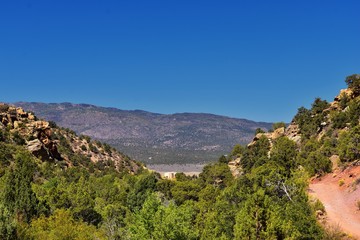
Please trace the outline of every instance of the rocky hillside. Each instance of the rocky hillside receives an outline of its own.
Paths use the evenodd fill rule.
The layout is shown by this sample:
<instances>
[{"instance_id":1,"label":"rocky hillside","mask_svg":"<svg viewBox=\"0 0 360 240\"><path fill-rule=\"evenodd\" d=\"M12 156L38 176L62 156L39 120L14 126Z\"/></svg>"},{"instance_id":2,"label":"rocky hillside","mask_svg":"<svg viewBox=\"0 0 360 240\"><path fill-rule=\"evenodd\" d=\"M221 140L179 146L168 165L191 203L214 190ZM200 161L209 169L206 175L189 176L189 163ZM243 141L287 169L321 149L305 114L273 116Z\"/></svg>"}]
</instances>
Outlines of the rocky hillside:
<instances>
[{"instance_id":1,"label":"rocky hillside","mask_svg":"<svg viewBox=\"0 0 360 240\"><path fill-rule=\"evenodd\" d=\"M2 142L13 143L17 145L23 146L38 158L45 162L56 162L66 168L68 167L82 165L86 167L90 167L92 162L100 171L106 168L113 167L119 171L123 171L133 173L137 172L141 165L131 160L125 155L119 152L107 144L104 144L98 141L93 141L89 136L78 136L71 130L58 127L54 122L50 122L43 120L39 120L32 112L26 112L20 107L10 106L6 104L0 103L0 137Z\"/></svg>"},{"instance_id":2,"label":"rocky hillside","mask_svg":"<svg viewBox=\"0 0 360 240\"><path fill-rule=\"evenodd\" d=\"M41 117L54 121L60 126L73 129L76 133L88 135L94 138L108 143L136 159L148 163L182 163L203 162L216 160L219 156L228 152L236 143L246 144L251 140L254 133L257 128L262 128L266 130L271 128L271 124L208 114L200 114L188 113L165 115L136 110L137 111L126 111L113 108L107 108L84 104L59 103L61 104L29 103L21 102L15 104L27 110L35 112Z\"/></svg>"},{"instance_id":3,"label":"rocky hillside","mask_svg":"<svg viewBox=\"0 0 360 240\"><path fill-rule=\"evenodd\" d=\"M267 153L269 159L272 153L274 144L284 138L290 140L296 144L298 155L298 164L302 165L312 175L320 176L332 171L338 171L340 165L343 171L347 165L353 166L360 165L360 75L355 74L348 77L346 81L349 87L341 90L331 103L317 97L309 110L301 106L290 124L286 127L277 128L273 131L257 133L246 147L248 151L259 148L267 148ZM229 166L234 176L239 176L243 171L243 166L242 161L245 154L240 154L233 156L230 160Z\"/></svg>"}]
</instances>

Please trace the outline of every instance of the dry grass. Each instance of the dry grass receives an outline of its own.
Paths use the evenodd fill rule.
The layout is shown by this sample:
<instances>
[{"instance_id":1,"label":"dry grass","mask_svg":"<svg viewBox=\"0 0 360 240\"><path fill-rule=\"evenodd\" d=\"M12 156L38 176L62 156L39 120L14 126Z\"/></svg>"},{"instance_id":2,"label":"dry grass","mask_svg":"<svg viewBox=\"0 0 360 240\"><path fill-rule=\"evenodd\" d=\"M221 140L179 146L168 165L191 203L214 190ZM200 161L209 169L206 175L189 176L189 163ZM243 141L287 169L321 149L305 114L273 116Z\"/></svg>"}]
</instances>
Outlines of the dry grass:
<instances>
[{"instance_id":1,"label":"dry grass","mask_svg":"<svg viewBox=\"0 0 360 240\"><path fill-rule=\"evenodd\" d=\"M341 227L337 224L338 225L330 225L325 227L324 237L323 240L349 240L353 239L352 237L347 235L347 234L342 231Z\"/></svg>"}]
</instances>

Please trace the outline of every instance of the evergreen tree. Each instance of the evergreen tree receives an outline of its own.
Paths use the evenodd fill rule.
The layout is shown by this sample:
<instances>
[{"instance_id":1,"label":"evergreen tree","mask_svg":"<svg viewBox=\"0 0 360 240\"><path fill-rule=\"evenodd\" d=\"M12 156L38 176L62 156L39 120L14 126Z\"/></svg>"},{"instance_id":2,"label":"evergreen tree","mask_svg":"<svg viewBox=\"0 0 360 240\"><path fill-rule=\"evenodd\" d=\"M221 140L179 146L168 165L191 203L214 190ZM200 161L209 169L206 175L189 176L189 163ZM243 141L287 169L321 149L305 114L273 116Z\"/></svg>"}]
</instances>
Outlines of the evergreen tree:
<instances>
[{"instance_id":1,"label":"evergreen tree","mask_svg":"<svg viewBox=\"0 0 360 240\"><path fill-rule=\"evenodd\" d=\"M31 218L37 214L37 207L38 201L31 187L31 186L36 168L36 166L30 154L26 152L18 152L15 157L15 164L14 168L9 171L6 176L4 194L4 205L8 208L10 212L16 214L16 218L20 221L30 222Z\"/></svg>"}]
</instances>

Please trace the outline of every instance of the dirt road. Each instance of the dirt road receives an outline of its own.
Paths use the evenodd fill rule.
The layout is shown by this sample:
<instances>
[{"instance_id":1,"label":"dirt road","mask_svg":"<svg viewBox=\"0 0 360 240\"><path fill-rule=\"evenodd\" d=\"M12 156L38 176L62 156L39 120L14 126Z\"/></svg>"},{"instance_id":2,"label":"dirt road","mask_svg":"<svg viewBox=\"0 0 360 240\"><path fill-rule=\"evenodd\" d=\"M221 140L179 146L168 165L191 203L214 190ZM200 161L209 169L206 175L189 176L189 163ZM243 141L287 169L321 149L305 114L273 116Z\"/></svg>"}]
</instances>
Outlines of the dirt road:
<instances>
[{"instance_id":1,"label":"dirt road","mask_svg":"<svg viewBox=\"0 0 360 240\"><path fill-rule=\"evenodd\" d=\"M360 239L360 212L357 207L356 203L360 198L360 184L354 186L354 182L360 177L360 168L358 167L336 174L338 175L329 174L325 176L320 180L313 181L309 186L309 193L319 199L324 205L327 213L328 221L331 225L338 225L347 233L351 236L357 239ZM343 186L339 186L339 181L344 182Z\"/></svg>"}]
</instances>

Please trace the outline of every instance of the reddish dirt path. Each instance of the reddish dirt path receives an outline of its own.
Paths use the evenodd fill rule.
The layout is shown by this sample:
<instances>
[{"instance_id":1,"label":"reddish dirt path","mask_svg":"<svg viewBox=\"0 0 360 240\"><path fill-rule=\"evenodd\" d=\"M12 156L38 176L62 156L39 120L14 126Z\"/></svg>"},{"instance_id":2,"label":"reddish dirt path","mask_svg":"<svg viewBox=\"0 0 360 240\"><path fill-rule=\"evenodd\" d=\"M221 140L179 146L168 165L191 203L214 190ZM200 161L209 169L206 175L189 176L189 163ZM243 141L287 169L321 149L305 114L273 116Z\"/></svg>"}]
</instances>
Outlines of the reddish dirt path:
<instances>
[{"instance_id":1,"label":"reddish dirt path","mask_svg":"<svg viewBox=\"0 0 360 240\"><path fill-rule=\"evenodd\" d=\"M328 223L332 225L338 225L347 233L351 236L357 239L360 239L360 212L357 208L356 202L360 199L360 184L356 185L354 184L355 180L360 178L360 167L353 167L341 172L336 172L325 176L320 179L317 179L311 182L309 186L309 193L319 199L325 207ZM339 187L339 181L341 180L345 181L343 185Z\"/></svg>"}]
</instances>

